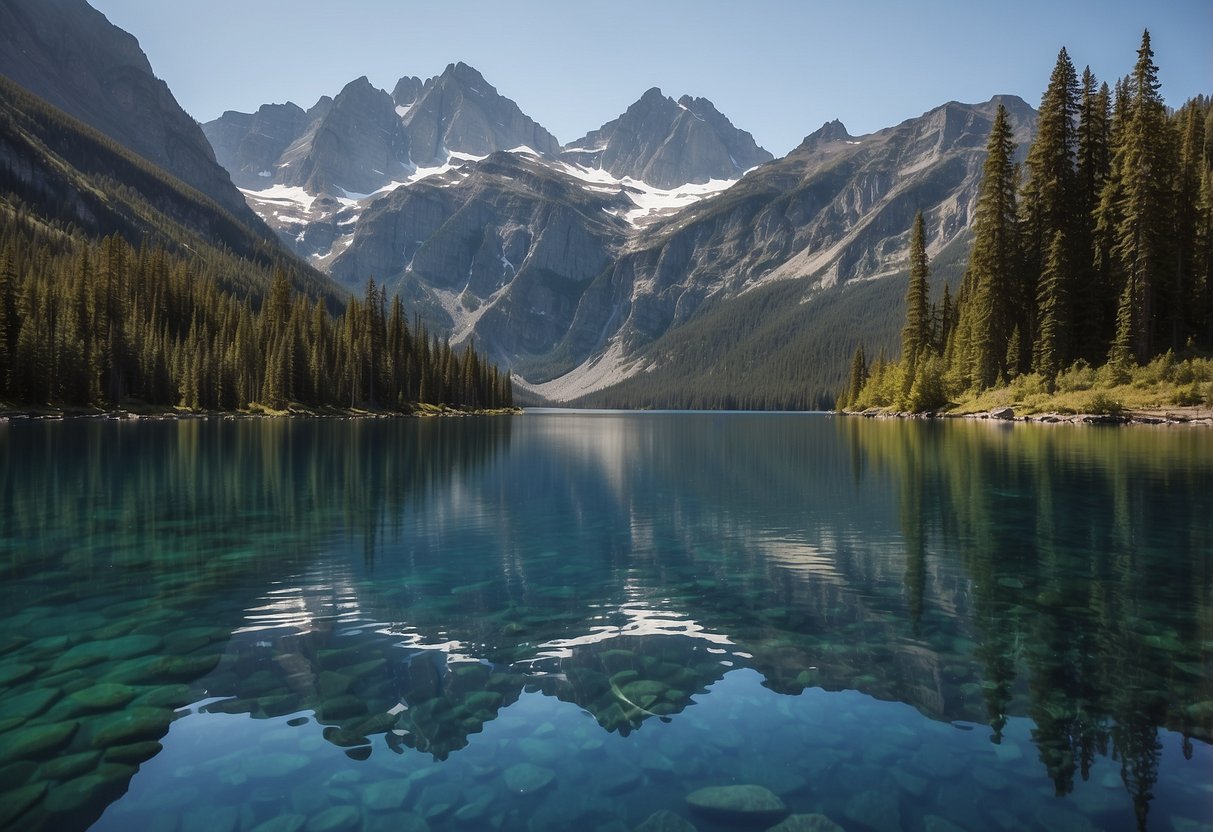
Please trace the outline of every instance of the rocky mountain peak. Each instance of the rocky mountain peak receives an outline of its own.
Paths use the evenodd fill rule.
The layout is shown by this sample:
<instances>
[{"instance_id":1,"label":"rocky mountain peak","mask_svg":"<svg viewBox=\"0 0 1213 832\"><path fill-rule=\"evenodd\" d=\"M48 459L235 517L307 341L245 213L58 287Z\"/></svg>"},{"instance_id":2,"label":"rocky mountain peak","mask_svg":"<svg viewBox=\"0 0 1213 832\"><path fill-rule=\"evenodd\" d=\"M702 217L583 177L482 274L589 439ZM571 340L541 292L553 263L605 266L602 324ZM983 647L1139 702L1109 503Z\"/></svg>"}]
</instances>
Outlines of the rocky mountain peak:
<instances>
[{"instance_id":1,"label":"rocky mountain peak","mask_svg":"<svg viewBox=\"0 0 1213 832\"><path fill-rule=\"evenodd\" d=\"M804 139L801 145L819 145L831 142L844 141L852 138L843 123L839 119L834 119L825 123L819 128Z\"/></svg>"},{"instance_id":2,"label":"rocky mountain peak","mask_svg":"<svg viewBox=\"0 0 1213 832\"><path fill-rule=\"evenodd\" d=\"M399 79L392 92L392 98L397 107L405 107L410 106L416 101L422 90L424 84L420 78L413 76L406 76Z\"/></svg>"},{"instance_id":3,"label":"rocky mountain peak","mask_svg":"<svg viewBox=\"0 0 1213 832\"><path fill-rule=\"evenodd\" d=\"M683 95L677 101L667 96L657 86L648 90L619 117L565 147L565 159L590 167L599 167L618 177L631 177L661 188L673 188L690 183L705 183L713 179L737 179L749 168L772 159L771 154L756 145L750 133L739 130L706 99Z\"/></svg>"},{"instance_id":4,"label":"rocky mountain peak","mask_svg":"<svg viewBox=\"0 0 1213 832\"><path fill-rule=\"evenodd\" d=\"M326 113L283 153L277 166L281 171L280 181L285 184L302 186L311 194L371 193L389 182L403 178L411 168L408 139L391 97L385 91L375 88L365 76L348 83L332 101Z\"/></svg>"},{"instance_id":5,"label":"rocky mountain peak","mask_svg":"<svg viewBox=\"0 0 1213 832\"><path fill-rule=\"evenodd\" d=\"M306 111L309 119L316 119L324 117L331 109L333 102L333 97L326 95L322 95L313 106Z\"/></svg>"},{"instance_id":6,"label":"rocky mountain peak","mask_svg":"<svg viewBox=\"0 0 1213 832\"><path fill-rule=\"evenodd\" d=\"M410 137L413 162L424 166L443 163L452 151L485 156L497 151L526 146L545 156L553 156L559 151L559 143L553 135L522 112L515 102L503 96L473 67L460 62L448 65L442 74L427 81L403 118Z\"/></svg>"}]
</instances>

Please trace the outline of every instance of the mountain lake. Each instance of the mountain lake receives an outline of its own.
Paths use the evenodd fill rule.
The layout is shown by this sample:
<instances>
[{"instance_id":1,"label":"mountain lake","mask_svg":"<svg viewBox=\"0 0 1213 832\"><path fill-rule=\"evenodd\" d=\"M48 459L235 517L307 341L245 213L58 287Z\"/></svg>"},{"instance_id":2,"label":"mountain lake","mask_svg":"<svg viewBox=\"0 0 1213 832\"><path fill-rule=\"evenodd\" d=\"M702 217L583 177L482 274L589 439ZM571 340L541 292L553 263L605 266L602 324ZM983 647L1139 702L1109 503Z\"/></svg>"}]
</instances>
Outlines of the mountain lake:
<instances>
[{"instance_id":1,"label":"mountain lake","mask_svg":"<svg viewBox=\"0 0 1213 832\"><path fill-rule=\"evenodd\" d=\"M325 832L337 830L867 830L1207 830L1213 817L1213 438L1206 428L1032 425L971 421L868 420L819 414L530 411L518 416L417 419L10 420L0 428L0 829Z\"/></svg>"}]
</instances>

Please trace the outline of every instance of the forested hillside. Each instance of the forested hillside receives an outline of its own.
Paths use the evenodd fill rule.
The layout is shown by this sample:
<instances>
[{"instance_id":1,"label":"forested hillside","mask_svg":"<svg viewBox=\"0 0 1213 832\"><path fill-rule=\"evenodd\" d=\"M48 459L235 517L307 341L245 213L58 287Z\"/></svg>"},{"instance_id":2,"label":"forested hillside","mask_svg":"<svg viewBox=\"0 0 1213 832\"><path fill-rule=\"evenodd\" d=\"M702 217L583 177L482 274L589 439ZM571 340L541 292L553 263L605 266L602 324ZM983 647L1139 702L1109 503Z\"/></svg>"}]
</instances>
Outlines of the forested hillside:
<instances>
[{"instance_id":1,"label":"forested hillside","mask_svg":"<svg viewBox=\"0 0 1213 832\"><path fill-rule=\"evenodd\" d=\"M192 409L245 409L255 404L277 411L292 404L410 410L422 403L478 408L506 406L512 401L509 381L471 348L455 351L418 326L408 327L405 309L368 281L364 299L350 299L318 273L254 232L213 201L95 131L0 78L0 404L115 407L134 403Z\"/></svg>"},{"instance_id":2,"label":"forested hillside","mask_svg":"<svg viewBox=\"0 0 1213 832\"><path fill-rule=\"evenodd\" d=\"M1198 384L1210 381L1211 362L1202 359L1213 347L1213 104L1203 95L1170 112L1163 104L1148 31L1144 33L1133 72L1112 89L1085 70L1080 78L1063 48L1042 101L1038 131L1022 171L1017 167L1006 113L1001 108L990 135L970 261L957 297L929 303L921 214L912 237L910 279L900 361L869 363L862 349L856 354L841 406L931 410L1004 384L1047 390L1117 386L1129 382L1135 369L1162 355L1166 366L1183 365L1170 381L1197 387L1181 397L1204 399Z\"/></svg>"}]
</instances>

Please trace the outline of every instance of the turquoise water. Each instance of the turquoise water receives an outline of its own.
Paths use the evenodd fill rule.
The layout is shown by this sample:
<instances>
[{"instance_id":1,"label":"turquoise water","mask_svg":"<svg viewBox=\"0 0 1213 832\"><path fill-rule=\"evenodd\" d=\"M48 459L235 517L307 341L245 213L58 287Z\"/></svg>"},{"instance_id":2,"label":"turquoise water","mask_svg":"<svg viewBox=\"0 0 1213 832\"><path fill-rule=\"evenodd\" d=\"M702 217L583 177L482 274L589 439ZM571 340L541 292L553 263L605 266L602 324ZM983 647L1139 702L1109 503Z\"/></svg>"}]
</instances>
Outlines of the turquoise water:
<instances>
[{"instance_id":1,"label":"turquoise water","mask_svg":"<svg viewBox=\"0 0 1213 832\"><path fill-rule=\"evenodd\" d=\"M874 421L807 414L528 413L522 416L431 420L255 420L7 422L0 431L0 827L25 830L620 830L771 828L785 815L823 815L844 829L1206 829L1213 820L1213 439L1207 430ZM798 819L780 829L830 828Z\"/></svg>"}]
</instances>

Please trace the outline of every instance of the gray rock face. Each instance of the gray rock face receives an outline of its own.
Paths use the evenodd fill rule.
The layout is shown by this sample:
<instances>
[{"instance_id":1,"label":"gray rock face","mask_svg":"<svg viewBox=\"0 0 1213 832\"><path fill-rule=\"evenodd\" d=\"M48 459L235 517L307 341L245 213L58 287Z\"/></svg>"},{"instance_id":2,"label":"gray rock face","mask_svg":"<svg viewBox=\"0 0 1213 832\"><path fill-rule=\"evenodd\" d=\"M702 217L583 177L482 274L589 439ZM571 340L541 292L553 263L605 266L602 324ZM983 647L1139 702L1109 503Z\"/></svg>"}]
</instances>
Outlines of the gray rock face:
<instances>
[{"instance_id":1,"label":"gray rock face","mask_svg":"<svg viewBox=\"0 0 1213 832\"><path fill-rule=\"evenodd\" d=\"M392 181L404 177L412 167L409 161L409 142L390 96L384 91L374 88L365 76L348 84L333 100L327 110L306 133L283 152L277 165L281 169L280 182L289 185L298 185L313 194L369 193Z\"/></svg>"},{"instance_id":2,"label":"gray rock face","mask_svg":"<svg viewBox=\"0 0 1213 832\"><path fill-rule=\"evenodd\" d=\"M404 117L404 121L411 141L412 158L417 165L426 166L443 162L451 151L483 156L497 151L526 146L545 156L554 156L559 150L559 143L553 135L520 110L514 102L500 95L477 70L461 62L447 66L442 74L427 81Z\"/></svg>"},{"instance_id":3,"label":"gray rock face","mask_svg":"<svg viewBox=\"0 0 1213 832\"><path fill-rule=\"evenodd\" d=\"M275 166L286 149L306 132L315 119L294 103L265 104L253 115L228 110L217 119L203 125L203 131L214 149L217 160L229 171L235 184L242 188L257 189L270 185L275 175Z\"/></svg>"},{"instance_id":4,"label":"gray rock face","mask_svg":"<svg viewBox=\"0 0 1213 832\"><path fill-rule=\"evenodd\" d=\"M330 274L340 282L357 289L372 274L418 306L433 322L460 338L472 334L480 346L511 363L518 357L544 356L565 336L587 285L610 267L626 237L629 226L606 210L618 206L619 196L591 192L532 157L499 152L478 163L400 189L373 203L359 220L350 246L332 262Z\"/></svg>"},{"instance_id":5,"label":"gray rock face","mask_svg":"<svg viewBox=\"0 0 1213 832\"><path fill-rule=\"evenodd\" d=\"M617 118L567 146L562 155L568 160L590 167L600 167L617 177L629 176L661 188L672 188L689 183L704 183L712 179L735 179L750 168L771 160L773 155L756 145L750 133L738 129L706 99L684 96L676 102L653 87Z\"/></svg>"},{"instance_id":6,"label":"gray rock face","mask_svg":"<svg viewBox=\"0 0 1213 832\"><path fill-rule=\"evenodd\" d=\"M810 278L818 292L858 279L894 274L905 266L912 216L921 209L926 217L928 252L931 256L966 235L974 209L989 130L999 102L1007 106L1021 147L1036 123L1034 110L1017 97L1000 97L978 105L946 104L920 117L868 136L852 139L836 121L822 127L785 158L759 168L719 197L695 204L664 223L645 228L620 259L585 292L595 302L581 305L566 342L571 368L614 342L645 345L689 319L707 297L728 297L775 279Z\"/></svg>"},{"instance_id":7,"label":"gray rock face","mask_svg":"<svg viewBox=\"0 0 1213 832\"><path fill-rule=\"evenodd\" d=\"M155 76L135 37L116 27L83 0L8 0L0 5L0 72L55 106L86 123L205 194L245 222L261 227L217 159L197 123L181 109L166 84Z\"/></svg>"},{"instance_id":8,"label":"gray rock face","mask_svg":"<svg viewBox=\"0 0 1213 832\"><path fill-rule=\"evenodd\" d=\"M393 102L399 107L405 107L413 105L421 93L423 86L423 81L417 77L406 76L399 79L392 93Z\"/></svg>"},{"instance_id":9,"label":"gray rock face","mask_svg":"<svg viewBox=\"0 0 1213 832\"><path fill-rule=\"evenodd\" d=\"M853 138L839 121L825 124L785 158L762 165L722 193L634 227L622 220L634 206L626 189L576 179L549 158L504 153L401 188L369 205L347 208L315 202L324 217L282 229L285 235L342 283L357 290L371 275L404 295L436 329L458 341L471 337L497 361L536 383L595 368L661 369L678 355L677 334L709 300L716 310L755 289L791 279L818 299L857 281L897 274L905 269L910 224L918 209L926 215L928 255L964 250L976 200L988 134L998 104L1007 106L1021 151L1035 126L1035 111L1017 97L999 97L977 105L950 103L875 134ZM703 99L672 100L653 89L622 116L564 151L561 156L660 185L736 174L765 154ZM528 144L516 133L504 137L485 126L490 101L504 101L470 68L457 64L424 85L414 104L395 104L382 92L378 112L402 108L415 163L430 164L454 150L480 154L494 145ZM566 391L586 390L576 374L560 386ZM396 86L401 102L412 96L407 79ZM324 122L341 110L340 95ZM660 355L647 353L662 338Z\"/></svg>"}]
</instances>

